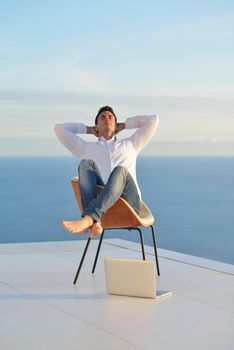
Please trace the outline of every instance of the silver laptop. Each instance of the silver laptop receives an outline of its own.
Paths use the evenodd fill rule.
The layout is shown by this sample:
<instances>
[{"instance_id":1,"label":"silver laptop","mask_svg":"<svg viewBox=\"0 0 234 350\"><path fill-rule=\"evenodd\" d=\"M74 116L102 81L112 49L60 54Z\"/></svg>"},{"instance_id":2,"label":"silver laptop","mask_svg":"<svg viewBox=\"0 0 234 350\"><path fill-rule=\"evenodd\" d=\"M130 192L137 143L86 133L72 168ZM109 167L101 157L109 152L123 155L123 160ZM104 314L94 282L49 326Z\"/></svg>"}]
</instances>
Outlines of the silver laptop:
<instances>
[{"instance_id":1,"label":"silver laptop","mask_svg":"<svg viewBox=\"0 0 234 350\"><path fill-rule=\"evenodd\" d=\"M106 286L108 294L131 296L149 298L158 298L164 296L170 295L171 292L157 290L156 285L155 264L153 261L145 260L126 259L108 258L104 258L105 268Z\"/></svg>"}]
</instances>

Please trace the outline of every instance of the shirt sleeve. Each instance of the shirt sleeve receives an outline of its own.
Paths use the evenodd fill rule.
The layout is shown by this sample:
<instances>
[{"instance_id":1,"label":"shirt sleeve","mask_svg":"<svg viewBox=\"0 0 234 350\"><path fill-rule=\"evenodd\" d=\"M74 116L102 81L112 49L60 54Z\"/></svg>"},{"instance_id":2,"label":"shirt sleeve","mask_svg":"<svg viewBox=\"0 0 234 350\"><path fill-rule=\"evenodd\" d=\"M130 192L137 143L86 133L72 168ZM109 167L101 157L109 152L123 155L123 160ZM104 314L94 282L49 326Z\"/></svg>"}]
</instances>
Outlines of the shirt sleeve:
<instances>
[{"instance_id":1,"label":"shirt sleeve","mask_svg":"<svg viewBox=\"0 0 234 350\"><path fill-rule=\"evenodd\" d=\"M87 126L81 123L66 123L62 124L56 124L54 128L54 130L58 138L63 145L72 153L76 156L80 157L85 151L85 149L86 141L81 138L76 134L86 134L87 132Z\"/></svg>"},{"instance_id":2,"label":"shirt sleeve","mask_svg":"<svg viewBox=\"0 0 234 350\"><path fill-rule=\"evenodd\" d=\"M132 117L127 119L125 123L126 129L138 129L130 138L138 152L140 152L148 143L152 138L158 126L159 121L159 117L156 115L150 115L146 116L138 116Z\"/></svg>"}]
</instances>

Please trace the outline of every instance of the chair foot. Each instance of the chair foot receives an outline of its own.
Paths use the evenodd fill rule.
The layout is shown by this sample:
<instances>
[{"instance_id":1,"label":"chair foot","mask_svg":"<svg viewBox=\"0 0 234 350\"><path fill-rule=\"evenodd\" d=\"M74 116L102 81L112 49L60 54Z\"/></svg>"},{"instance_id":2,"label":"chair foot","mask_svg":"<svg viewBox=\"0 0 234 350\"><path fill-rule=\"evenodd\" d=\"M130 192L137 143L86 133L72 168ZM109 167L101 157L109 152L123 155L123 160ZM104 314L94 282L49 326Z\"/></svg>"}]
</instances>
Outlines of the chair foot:
<instances>
[{"instance_id":1,"label":"chair foot","mask_svg":"<svg viewBox=\"0 0 234 350\"><path fill-rule=\"evenodd\" d=\"M73 284L76 284L80 271L82 267L85 256L87 252L88 248L91 238L89 237L86 244L81 260L77 271L76 275L74 279Z\"/></svg>"}]
</instances>

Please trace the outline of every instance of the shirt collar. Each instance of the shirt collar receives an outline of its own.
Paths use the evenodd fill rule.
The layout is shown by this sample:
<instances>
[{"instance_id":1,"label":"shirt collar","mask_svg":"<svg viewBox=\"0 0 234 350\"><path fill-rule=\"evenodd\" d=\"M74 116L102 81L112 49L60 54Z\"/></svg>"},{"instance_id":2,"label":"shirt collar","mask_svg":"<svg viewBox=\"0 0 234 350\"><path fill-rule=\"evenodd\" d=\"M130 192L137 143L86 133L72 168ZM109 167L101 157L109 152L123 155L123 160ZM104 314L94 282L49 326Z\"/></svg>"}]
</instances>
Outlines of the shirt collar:
<instances>
[{"instance_id":1,"label":"shirt collar","mask_svg":"<svg viewBox=\"0 0 234 350\"><path fill-rule=\"evenodd\" d=\"M117 139L116 135L112 135L114 136L112 138L108 140L103 137L103 136L98 139L98 141L104 142L105 143L109 143L117 141Z\"/></svg>"}]
</instances>

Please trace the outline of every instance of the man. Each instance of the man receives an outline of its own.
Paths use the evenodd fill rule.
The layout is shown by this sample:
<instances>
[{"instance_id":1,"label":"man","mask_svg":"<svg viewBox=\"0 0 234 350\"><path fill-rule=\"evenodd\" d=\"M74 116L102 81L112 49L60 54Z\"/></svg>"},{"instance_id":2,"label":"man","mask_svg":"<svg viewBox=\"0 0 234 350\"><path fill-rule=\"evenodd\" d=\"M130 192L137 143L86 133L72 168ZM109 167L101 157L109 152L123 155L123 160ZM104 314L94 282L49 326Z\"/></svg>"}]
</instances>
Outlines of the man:
<instances>
[{"instance_id":1,"label":"man","mask_svg":"<svg viewBox=\"0 0 234 350\"><path fill-rule=\"evenodd\" d=\"M125 199L134 209L138 214L140 210L141 193L136 178L136 162L138 154L150 140L153 136L158 125L158 118L156 115L144 116L138 116L129 118L123 123L117 123L117 118L112 108L108 106L100 108L95 119L95 126L87 126L81 123L68 123L55 125L55 133L63 145L70 150L73 154L81 159L78 170L79 180L83 210L82 219L77 221L62 221L63 226L71 233L85 233L87 229L90 229L90 237L94 237L101 234L103 230L101 224L101 216L121 197ZM137 129L133 135L127 138L120 140L117 139L116 134L125 129ZM82 139L78 134L92 134L99 139L95 142L88 142ZM97 185L103 186L104 190L97 196L96 189Z\"/></svg>"}]
</instances>

